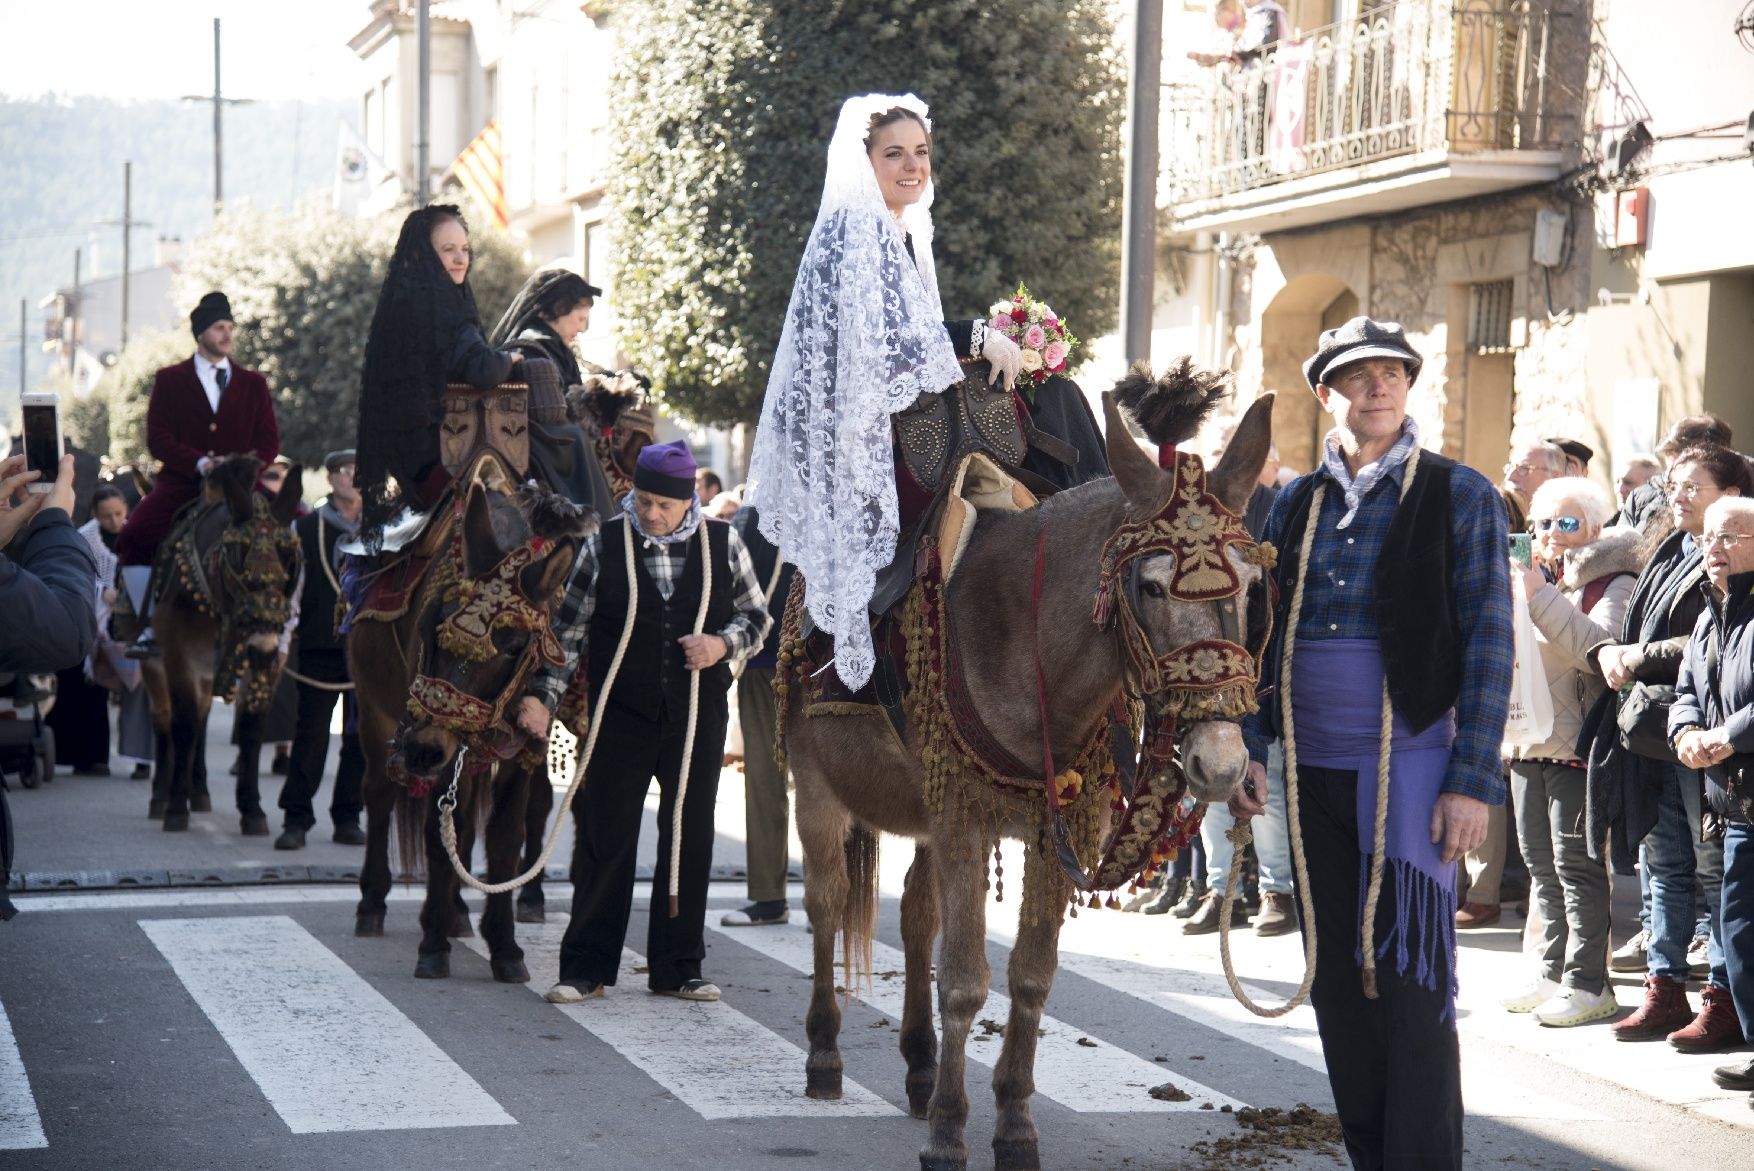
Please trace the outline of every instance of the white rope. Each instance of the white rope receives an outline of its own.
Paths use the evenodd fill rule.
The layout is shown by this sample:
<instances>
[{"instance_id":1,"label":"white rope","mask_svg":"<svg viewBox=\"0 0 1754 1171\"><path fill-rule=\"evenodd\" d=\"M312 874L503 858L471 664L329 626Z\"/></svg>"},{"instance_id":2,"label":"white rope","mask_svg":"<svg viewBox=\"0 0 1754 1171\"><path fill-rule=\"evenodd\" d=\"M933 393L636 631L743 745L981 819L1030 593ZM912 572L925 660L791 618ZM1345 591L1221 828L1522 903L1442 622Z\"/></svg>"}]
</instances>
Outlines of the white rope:
<instances>
[{"instance_id":1,"label":"white rope","mask_svg":"<svg viewBox=\"0 0 1754 1171\"><path fill-rule=\"evenodd\" d=\"M439 800L440 834L453 869L463 883L485 894L497 894L519 889L544 871L560 836L560 828L581 785L598 740L609 695L622 664L631 639L637 608L638 590L631 522L624 522L624 558L626 563L629 593L626 617L617 647L595 704L587 736L563 800L557 805L556 819L540 856L523 874L505 882L485 883L475 878L462 863L458 855L454 814L457 790L465 748L460 746L448 793ZM544 778L544 783L552 784L551 775Z\"/></svg>"},{"instance_id":2,"label":"white rope","mask_svg":"<svg viewBox=\"0 0 1754 1171\"><path fill-rule=\"evenodd\" d=\"M1284 738L1284 776L1287 792L1287 819L1295 875L1302 905L1305 973L1296 992L1281 1005L1268 1008L1255 1003L1245 992L1234 970L1229 944L1233 906L1239 890L1244 848L1253 836L1247 822L1237 822L1227 834L1234 849L1220 912L1220 949L1224 975L1236 999L1254 1014L1268 1018L1285 1015L1305 1002L1315 979L1317 959L1313 897L1307 872L1299 806L1295 732L1291 691L1293 647L1309 574L1309 563L1326 485L1319 479L1309 507L1298 566L1298 578L1283 634L1279 689ZM1374 929L1384 870L1390 751L1392 746L1392 706L1385 674L1383 685L1371 865L1360 930L1363 990L1367 998L1378 999ZM1405 501L1416 473L1420 449L1415 445L1406 463L1399 499Z\"/></svg>"},{"instance_id":3,"label":"white rope","mask_svg":"<svg viewBox=\"0 0 1754 1171\"><path fill-rule=\"evenodd\" d=\"M679 913L679 881L684 803L687 791L698 719L700 670L690 670L689 705L684 745L673 813L669 884L670 913L673 917ZM701 598L692 632L695 637L703 633L712 591L712 563L706 523L702 521L697 530L700 544L702 576Z\"/></svg>"}]
</instances>

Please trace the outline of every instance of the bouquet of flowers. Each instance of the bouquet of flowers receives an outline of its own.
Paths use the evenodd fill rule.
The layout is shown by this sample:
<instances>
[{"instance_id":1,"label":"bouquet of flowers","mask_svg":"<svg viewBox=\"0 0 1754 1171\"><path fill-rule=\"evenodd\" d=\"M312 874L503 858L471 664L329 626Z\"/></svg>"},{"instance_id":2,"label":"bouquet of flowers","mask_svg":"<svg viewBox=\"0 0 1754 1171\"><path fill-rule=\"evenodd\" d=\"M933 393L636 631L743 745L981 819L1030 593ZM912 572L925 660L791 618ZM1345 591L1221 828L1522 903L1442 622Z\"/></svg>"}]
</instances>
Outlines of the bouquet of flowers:
<instances>
[{"instance_id":1,"label":"bouquet of flowers","mask_svg":"<svg viewBox=\"0 0 1754 1171\"><path fill-rule=\"evenodd\" d=\"M1002 333L1019 346L1022 358L1022 371L1017 385L1033 402L1035 390L1051 376L1065 372L1070 353L1080 343L1050 306L1032 297L1021 282L1011 300L995 302L991 307L991 319L987 324L987 329Z\"/></svg>"}]
</instances>

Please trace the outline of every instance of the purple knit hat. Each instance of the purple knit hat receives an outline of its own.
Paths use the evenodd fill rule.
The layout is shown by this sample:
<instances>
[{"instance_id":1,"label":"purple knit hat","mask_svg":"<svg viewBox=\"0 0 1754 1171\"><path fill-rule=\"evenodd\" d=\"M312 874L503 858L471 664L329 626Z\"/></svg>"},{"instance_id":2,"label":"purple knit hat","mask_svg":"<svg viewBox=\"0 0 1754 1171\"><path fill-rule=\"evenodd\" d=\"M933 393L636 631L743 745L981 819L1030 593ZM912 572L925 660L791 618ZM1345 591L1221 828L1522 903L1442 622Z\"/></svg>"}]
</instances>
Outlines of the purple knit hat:
<instances>
[{"instance_id":1,"label":"purple knit hat","mask_svg":"<svg viewBox=\"0 0 1754 1171\"><path fill-rule=\"evenodd\" d=\"M662 496L677 499L691 499L695 494L695 477L697 465L686 439L680 439L670 443L649 445L640 452L633 478L634 487Z\"/></svg>"}]
</instances>

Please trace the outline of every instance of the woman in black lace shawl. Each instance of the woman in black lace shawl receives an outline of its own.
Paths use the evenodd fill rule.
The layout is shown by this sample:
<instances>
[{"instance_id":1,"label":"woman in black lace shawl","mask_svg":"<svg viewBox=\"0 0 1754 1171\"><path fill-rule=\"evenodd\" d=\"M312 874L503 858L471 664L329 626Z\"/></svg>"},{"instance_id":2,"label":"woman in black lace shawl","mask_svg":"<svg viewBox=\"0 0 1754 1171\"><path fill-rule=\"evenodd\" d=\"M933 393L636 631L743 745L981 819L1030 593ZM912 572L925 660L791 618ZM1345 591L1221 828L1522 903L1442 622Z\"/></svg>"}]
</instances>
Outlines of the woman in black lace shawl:
<instances>
[{"instance_id":1,"label":"woman in black lace shawl","mask_svg":"<svg viewBox=\"0 0 1754 1171\"><path fill-rule=\"evenodd\" d=\"M530 374L530 475L574 502L594 508L601 517L614 514L612 492L591 443L568 415L565 396L583 383L581 368L571 342L585 330L594 301L602 292L571 271L554 267L534 274L521 289L491 335L491 343L527 358L545 358L553 361L560 374L557 388Z\"/></svg>"},{"instance_id":2,"label":"woman in black lace shawl","mask_svg":"<svg viewBox=\"0 0 1754 1171\"><path fill-rule=\"evenodd\" d=\"M433 205L413 211L404 222L383 285L368 336L362 380L358 437L358 487L366 499L366 529L374 529L401 504L430 508L449 479L439 462L439 429L443 388L448 381L465 382L485 391L507 380L518 357L489 346L468 280L470 254L466 223L455 205ZM393 476L400 491L393 494L387 482Z\"/></svg>"}]
</instances>

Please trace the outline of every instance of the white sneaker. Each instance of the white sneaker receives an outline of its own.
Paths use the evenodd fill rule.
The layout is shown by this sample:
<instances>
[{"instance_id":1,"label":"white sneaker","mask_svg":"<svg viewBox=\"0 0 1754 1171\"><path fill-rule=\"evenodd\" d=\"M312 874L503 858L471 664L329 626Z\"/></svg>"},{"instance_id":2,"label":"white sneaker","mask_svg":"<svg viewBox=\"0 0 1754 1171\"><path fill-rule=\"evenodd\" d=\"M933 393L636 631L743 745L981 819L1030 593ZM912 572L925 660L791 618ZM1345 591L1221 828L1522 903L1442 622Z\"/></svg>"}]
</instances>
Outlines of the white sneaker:
<instances>
[{"instance_id":1,"label":"white sneaker","mask_svg":"<svg viewBox=\"0 0 1754 1171\"><path fill-rule=\"evenodd\" d=\"M1709 937L1704 935L1696 935L1690 943L1687 952L1687 957L1690 973L1695 976L1707 976L1710 970L1709 947Z\"/></svg>"},{"instance_id":2,"label":"white sneaker","mask_svg":"<svg viewBox=\"0 0 1754 1171\"><path fill-rule=\"evenodd\" d=\"M1647 951L1650 937L1648 930L1641 929L1623 945L1612 952L1609 965L1611 972L1638 972L1645 971L1647 967Z\"/></svg>"},{"instance_id":3,"label":"white sneaker","mask_svg":"<svg viewBox=\"0 0 1754 1171\"><path fill-rule=\"evenodd\" d=\"M1514 994L1499 1001L1500 1005L1507 1011L1514 1013L1528 1013L1545 1003L1560 991L1560 985L1555 981L1542 977L1536 977Z\"/></svg>"},{"instance_id":4,"label":"white sneaker","mask_svg":"<svg viewBox=\"0 0 1754 1171\"><path fill-rule=\"evenodd\" d=\"M1609 1018L1617 1013L1619 1006L1611 988L1599 993L1590 993L1581 989L1561 988L1554 996L1533 1010L1533 1016L1540 1024L1550 1027L1571 1027Z\"/></svg>"}]
</instances>

